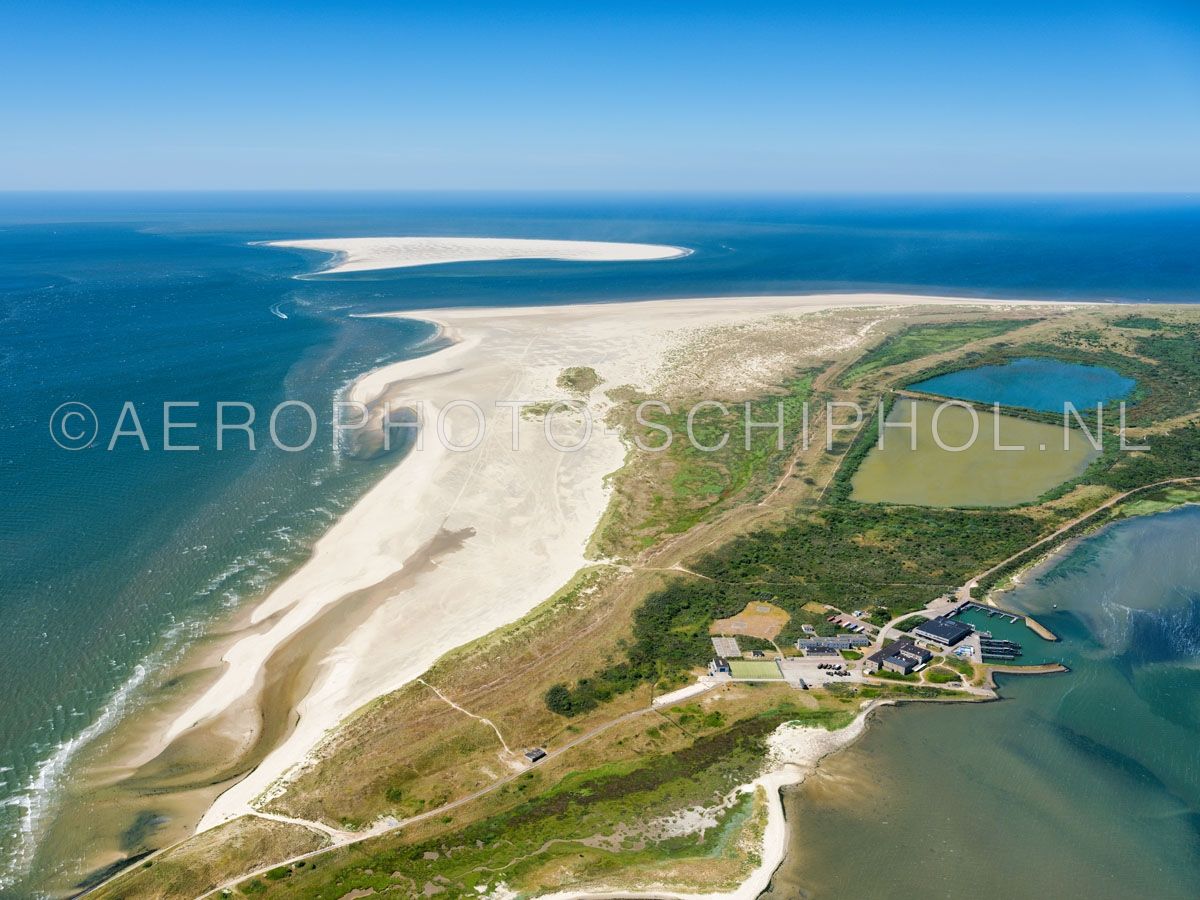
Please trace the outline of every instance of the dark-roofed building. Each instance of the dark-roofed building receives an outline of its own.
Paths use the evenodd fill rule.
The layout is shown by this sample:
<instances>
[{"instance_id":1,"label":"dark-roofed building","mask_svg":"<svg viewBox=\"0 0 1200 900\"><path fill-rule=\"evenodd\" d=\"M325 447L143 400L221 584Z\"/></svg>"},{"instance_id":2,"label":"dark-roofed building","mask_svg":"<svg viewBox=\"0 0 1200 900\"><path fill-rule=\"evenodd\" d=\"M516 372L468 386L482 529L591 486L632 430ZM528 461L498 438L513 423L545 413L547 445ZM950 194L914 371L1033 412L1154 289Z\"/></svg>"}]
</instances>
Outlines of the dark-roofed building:
<instances>
[{"instance_id":1,"label":"dark-roofed building","mask_svg":"<svg viewBox=\"0 0 1200 900\"><path fill-rule=\"evenodd\" d=\"M546 752L541 748L533 748L525 751L524 755L530 763L535 763L547 756Z\"/></svg>"},{"instance_id":2,"label":"dark-roofed building","mask_svg":"<svg viewBox=\"0 0 1200 900\"><path fill-rule=\"evenodd\" d=\"M864 666L867 672L876 672L882 669L906 675L932 659L933 654L910 641L905 640L892 643L868 657Z\"/></svg>"},{"instance_id":3,"label":"dark-roofed building","mask_svg":"<svg viewBox=\"0 0 1200 900\"><path fill-rule=\"evenodd\" d=\"M806 656L812 657L821 656L836 657L840 655L839 650L832 646L826 644L816 643L811 643L803 648Z\"/></svg>"},{"instance_id":4,"label":"dark-roofed building","mask_svg":"<svg viewBox=\"0 0 1200 900\"><path fill-rule=\"evenodd\" d=\"M731 667L727 659L720 657L716 657L709 663L708 668L709 674L713 676L720 675L731 675Z\"/></svg>"},{"instance_id":5,"label":"dark-roofed building","mask_svg":"<svg viewBox=\"0 0 1200 900\"><path fill-rule=\"evenodd\" d=\"M968 626L947 617L938 617L927 621L913 629L912 633L916 636L930 640L948 647L953 646L961 641L971 634L972 629Z\"/></svg>"}]
</instances>

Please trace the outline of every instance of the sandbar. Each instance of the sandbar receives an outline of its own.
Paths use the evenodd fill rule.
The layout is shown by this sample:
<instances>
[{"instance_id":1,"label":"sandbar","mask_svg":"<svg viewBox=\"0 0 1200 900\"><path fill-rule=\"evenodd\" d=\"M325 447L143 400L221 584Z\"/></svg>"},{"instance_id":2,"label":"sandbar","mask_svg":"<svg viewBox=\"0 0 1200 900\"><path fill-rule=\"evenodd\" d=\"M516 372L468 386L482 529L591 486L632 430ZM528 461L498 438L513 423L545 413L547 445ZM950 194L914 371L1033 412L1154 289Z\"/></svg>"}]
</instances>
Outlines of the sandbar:
<instances>
[{"instance_id":1,"label":"sandbar","mask_svg":"<svg viewBox=\"0 0 1200 900\"><path fill-rule=\"evenodd\" d=\"M266 242L265 246L327 252L333 257L330 265L312 274L319 275L393 269L440 264L522 259L539 259L593 262L644 261L673 259L691 254L689 249L664 245L618 242L502 238L401 236L389 237L334 238Z\"/></svg>"}]
</instances>

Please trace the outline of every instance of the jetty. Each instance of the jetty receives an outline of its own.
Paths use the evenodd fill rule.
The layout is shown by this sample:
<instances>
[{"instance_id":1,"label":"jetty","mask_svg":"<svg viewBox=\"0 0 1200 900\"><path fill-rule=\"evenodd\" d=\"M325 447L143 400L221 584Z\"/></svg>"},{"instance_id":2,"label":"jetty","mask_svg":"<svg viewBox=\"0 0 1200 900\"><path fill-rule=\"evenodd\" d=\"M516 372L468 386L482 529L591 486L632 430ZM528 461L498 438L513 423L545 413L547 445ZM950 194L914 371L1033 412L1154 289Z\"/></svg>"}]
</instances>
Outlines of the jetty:
<instances>
[{"instance_id":1,"label":"jetty","mask_svg":"<svg viewBox=\"0 0 1200 900\"><path fill-rule=\"evenodd\" d=\"M987 677L986 687L993 690L997 689L994 676L998 674L1011 675L1040 675L1066 673L1071 670L1063 663L1046 663L1034 665L1004 664L989 665Z\"/></svg>"},{"instance_id":2,"label":"jetty","mask_svg":"<svg viewBox=\"0 0 1200 900\"><path fill-rule=\"evenodd\" d=\"M1047 628L1029 616L1025 616L1025 622L1027 627L1044 640L1055 642L1059 640L1057 636Z\"/></svg>"}]
</instances>

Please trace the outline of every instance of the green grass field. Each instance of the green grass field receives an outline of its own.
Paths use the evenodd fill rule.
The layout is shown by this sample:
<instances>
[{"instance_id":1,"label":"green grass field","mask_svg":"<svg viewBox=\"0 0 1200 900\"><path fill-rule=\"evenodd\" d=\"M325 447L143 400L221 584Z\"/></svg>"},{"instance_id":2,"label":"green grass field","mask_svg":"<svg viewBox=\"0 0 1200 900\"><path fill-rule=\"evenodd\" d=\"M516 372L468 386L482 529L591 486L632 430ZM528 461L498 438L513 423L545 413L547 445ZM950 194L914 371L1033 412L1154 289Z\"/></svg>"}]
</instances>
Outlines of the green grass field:
<instances>
[{"instance_id":1,"label":"green grass field","mask_svg":"<svg viewBox=\"0 0 1200 900\"><path fill-rule=\"evenodd\" d=\"M1167 489L1156 495L1142 499L1134 500L1123 505L1119 510L1119 514L1126 517L1153 514L1171 509L1182 504L1200 502L1200 489L1181 487Z\"/></svg>"},{"instance_id":2,"label":"green grass field","mask_svg":"<svg viewBox=\"0 0 1200 900\"><path fill-rule=\"evenodd\" d=\"M662 454L641 454L639 471L631 486L640 495L645 492L644 477L648 477L657 485L648 498L642 498L630 514L630 521L612 521L622 535L617 544L627 543L632 534L638 548L650 545L664 533L683 533L731 499L757 486L777 480L802 429L805 402L811 398L813 375L805 374L786 383L784 392L770 394L751 404L751 421L770 422L782 416L785 445L781 451L776 444L776 432L770 428L750 432L747 447L746 412L742 403L730 402L724 414L714 407L701 409L689 423L695 442L688 438L690 404L668 413L648 412L646 418L670 429L674 439ZM652 428L630 423L631 430L647 447L657 447L663 442L662 434ZM711 452L700 447L721 447Z\"/></svg>"},{"instance_id":3,"label":"green grass field","mask_svg":"<svg viewBox=\"0 0 1200 900\"><path fill-rule=\"evenodd\" d=\"M733 678L764 679L782 680L782 676L778 666L774 661L762 660L729 660Z\"/></svg>"}]
</instances>

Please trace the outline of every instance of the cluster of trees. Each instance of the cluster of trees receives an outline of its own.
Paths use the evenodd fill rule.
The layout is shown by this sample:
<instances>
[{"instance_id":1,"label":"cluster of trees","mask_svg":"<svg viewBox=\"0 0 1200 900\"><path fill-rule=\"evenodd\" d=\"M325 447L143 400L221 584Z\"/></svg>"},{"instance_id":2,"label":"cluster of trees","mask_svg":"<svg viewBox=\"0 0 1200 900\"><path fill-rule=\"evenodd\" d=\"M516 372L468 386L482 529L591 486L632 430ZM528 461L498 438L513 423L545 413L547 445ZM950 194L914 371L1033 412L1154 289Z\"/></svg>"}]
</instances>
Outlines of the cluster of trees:
<instances>
[{"instance_id":1,"label":"cluster of trees","mask_svg":"<svg viewBox=\"0 0 1200 900\"><path fill-rule=\"evenodd\" d=\"M1145 439L1148 451L1132 453L1119 453L1110 467L1089 477L1089 481L1124 491L1170 479L1200 475L1200 426L1189 424L1166 433L1153 435Z\"/></svg>"},{"instance_id":2,"label":"cluster of trees","mask_svg":"<svg viewBox=\"0 0 1200 900\"><path fill-rule=\"evenodd\" d=\"M754 600L770 601L791 613L794 623L813 618L801 609L809 601L886 607L888 617L919 608L969 578L971 574L1035 541L1042 524L1021 512L931 509L836 503L818 513L797 515L786 528L759 531L736 539L691 565L710 580L682 577L648 596L634 614L633 636L624 659L571 686L560 684L550 688L545 699L550 710L565 716L575 716L641 684L658 682L705 663L712 654L708 625L715 619L734 615ZM779 639L792 639L795 623Z\"/></svg>"},{"instance_id":3,"label":"cluster of trees","mask_svg":"<svg viewBox=\"0 0 1200 900\"><path fill-rule=\"evenodd\" d=\"M554 712L570 717L590 710L616 695L631 690L641 684L665 680L706 661L713 654L707 627L715 619L734 615L746 605L749 595L744 589L701 580L680 578L673 581L665 588L648 596L634 613L633 638L627 650L626 659L604 668L591 678L581 679L572 687L560 684L550 688L546 695L547 706Z\"/></svg>"}]
</instances>

